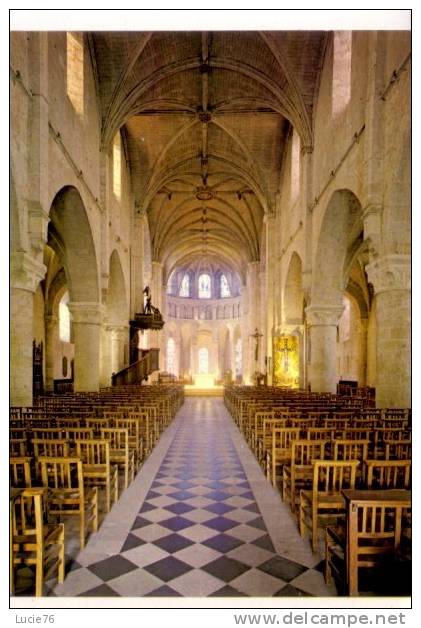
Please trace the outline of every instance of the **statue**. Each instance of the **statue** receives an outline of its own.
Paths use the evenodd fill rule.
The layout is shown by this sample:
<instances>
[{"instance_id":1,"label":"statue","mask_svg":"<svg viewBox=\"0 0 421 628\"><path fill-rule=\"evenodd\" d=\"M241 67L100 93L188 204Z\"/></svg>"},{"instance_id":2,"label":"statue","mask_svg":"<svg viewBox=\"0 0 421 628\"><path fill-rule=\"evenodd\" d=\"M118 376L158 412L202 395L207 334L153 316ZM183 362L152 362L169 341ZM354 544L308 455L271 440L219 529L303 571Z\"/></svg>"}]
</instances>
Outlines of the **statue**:
<instances>
[{"instance_id":1,"label":"statue","mask_svg":"<svg viewBox=\"0 0 421 628\"><path fill-rule=\"evenodd\" d=\"M149 286L146 286L143 291L143 293L146 297L146 301L144 304L143 314L152 314L151 293Z\"/></svg>"}]
</instances>

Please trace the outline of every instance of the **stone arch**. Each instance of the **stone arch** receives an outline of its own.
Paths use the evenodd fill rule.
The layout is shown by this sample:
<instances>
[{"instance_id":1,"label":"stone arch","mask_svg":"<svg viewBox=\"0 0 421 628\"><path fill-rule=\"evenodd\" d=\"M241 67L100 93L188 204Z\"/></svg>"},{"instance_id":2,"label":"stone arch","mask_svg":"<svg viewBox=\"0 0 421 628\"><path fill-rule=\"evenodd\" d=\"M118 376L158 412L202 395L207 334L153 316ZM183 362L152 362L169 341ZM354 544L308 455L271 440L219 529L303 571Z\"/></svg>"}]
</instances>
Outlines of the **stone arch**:
<instances>
[{"instance_id":1,"label":"stone arch","mask_svg":"<svg viewBox=\"0 0 421 628\"><path fill-rule=\"evenodd\" d=\"M344 288L344 270L347 258L355 247L355 243L362 231L362 210L360 202L352 191L346 189L335 191L331 197L323 217L316 252L313 274L311 297L312 305L321 304L336 307L341 305L341 298Z\"/></svg>"},{"instance_id":2,"label":"stone arch","mask_svg":"<svg viewBox=\"0 0 421 628\"><path fill-rule=\"evenodd\" d=\"M50 221L48 227L48 244L54 250L63 266L67 281L70 299L69 308L73 319L72 327L75 347L74 370L74 391L95 391L99 390L100 340L100 328L102 321L102 308L100 301L99 268L93 235L84 203L77 189L72 186L65 186L54 197L50 211Z\"/></svg>"},{"instance_id":3,"label":"stone arch","mask_svg":"<svg viewBox=\"0 0 421 628\"><path fill-rule=\"evenodd\" d=\"M302 277L302 261L299 255L294 251L291 256L285 283L283 297L284 313L283 318L285 323L294 325L303 323L303 315L304 295Z\"/></svg>"},{"instance_id":4,"label":"stone arch","mask_svg":"<svg viewBox=\"0 0 421 628\"><path fill-rule=\"evenodd\" d=\"M50 213L50 221L48 229L49 243L58 255L63 264L68 282L71 301L76 302L93 302L98 303L100 299L98 263L93 237L86 210L78 190L72 186L65 186L55 196L52 203Z\"/></svg>"},{"instance_id":5,"label":"stone arch","mask_svg":"<svg viewBox=\"0 0 421 628\"><path fill-rule=\"evenodd\" d=\"M337 331L338 321L343 309L343 295L348 277L347 270L363 239L362 207L358 199L349 189L335 190L328 203L321 224L313 268L311 295L311 305L306 308L306 317L310 334L308 340L309 375L308 384L314 392L335 392L337 380Z\"/></svg>"}]
</instances>

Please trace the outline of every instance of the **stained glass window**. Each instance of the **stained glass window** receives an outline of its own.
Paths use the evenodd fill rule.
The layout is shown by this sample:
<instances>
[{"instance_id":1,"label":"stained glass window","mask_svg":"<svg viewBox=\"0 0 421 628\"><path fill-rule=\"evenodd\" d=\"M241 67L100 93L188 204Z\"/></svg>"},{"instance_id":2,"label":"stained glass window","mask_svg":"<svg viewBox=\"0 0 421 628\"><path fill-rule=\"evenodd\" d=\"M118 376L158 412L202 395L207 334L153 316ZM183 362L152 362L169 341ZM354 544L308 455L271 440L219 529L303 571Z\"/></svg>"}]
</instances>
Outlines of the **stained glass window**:
<instances>
[{"instance_id":1,"label":"stained glass window","mask_svg":"<svg viewBox=\"0 0 421 628\"><path fill-rule=\"evenodd\" d=\"M199 277L198 283L199 291L198 289L198 294L199 298L211 298L211 279L209 275L207 274L201 274Z\"/></svg>"},{"instance_id":2,"label":"stained glass window","mask_svg":"<svg viewBox=\"0 0 421 628\"><path fill-rule=\"evenodd\" d=\"M220 278L220 294L221 298L228 297L232 296L231 295L230 290L226 276L223 273Z\"/></svg>"},{"instance_id":3,"label":"stained glass window","mask_svg":"<svg viewBox=\"0 0 421 628\"><path fill-rule=\"evenodd\" d=\"M205 348L200 348L198 352L199 366L199 374L207 374L209 370L209 353L208 349L204 347Z\"/></svg>"},{"instance_id":4,"label":"stained glass window","mask_svg":"<svg viewBox=\"0 0 421 628\"><path fill-rule=\"evenodd\" d=\"M179 296L184 297L189 297L190 295L190 286L189 275L185 274L182 280L179 292Z\"/></svg>"}]
</instances>

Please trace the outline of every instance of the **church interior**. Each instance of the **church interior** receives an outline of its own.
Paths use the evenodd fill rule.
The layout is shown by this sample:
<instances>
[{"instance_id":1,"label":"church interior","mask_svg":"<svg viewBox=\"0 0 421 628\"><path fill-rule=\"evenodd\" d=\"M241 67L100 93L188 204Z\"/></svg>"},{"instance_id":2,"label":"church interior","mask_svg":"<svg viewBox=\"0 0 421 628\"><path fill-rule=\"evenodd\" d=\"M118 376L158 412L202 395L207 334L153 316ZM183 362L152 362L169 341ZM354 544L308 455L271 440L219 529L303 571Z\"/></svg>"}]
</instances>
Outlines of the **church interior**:
<instances>
[{"instance_id":1,"label":"church interior","mask_svg":"<svg viewBox=\"0 0 421 628\"><path fill-rule=\"evenodd\" d=\"M13 603L26 598L235 598L358 597L411 596L411 34L406 30L11 31L10 186L10 582Z\"/></svg>"}]
</instances>

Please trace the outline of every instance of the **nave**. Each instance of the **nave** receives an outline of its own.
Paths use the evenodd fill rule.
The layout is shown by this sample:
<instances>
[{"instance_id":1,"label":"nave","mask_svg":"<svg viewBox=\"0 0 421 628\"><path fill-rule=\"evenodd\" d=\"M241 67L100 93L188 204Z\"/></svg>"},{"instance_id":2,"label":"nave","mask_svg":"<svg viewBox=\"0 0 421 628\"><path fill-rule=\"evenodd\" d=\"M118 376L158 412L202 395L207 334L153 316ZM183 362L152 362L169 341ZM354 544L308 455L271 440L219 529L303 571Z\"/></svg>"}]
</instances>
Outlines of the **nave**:
<instances>
[{"instance_id":1,"label":"nave","mask_svg":"<svg viewBox=\"0 0 421 628\"><path fill-rule=\"evenodd\" d=\"M267 480L220 399L197 397L187 399L132 483L105 519L98 533L92 535L85 548L77 555L63 584L56 585L49 593L55 596L148 597L171 596L194 597L216 597L329 596L336 595L335 588L324 585L322 556L312 553L307 537L301 540L295 520L277 492Z\"/></svg>"}]
</instances>

